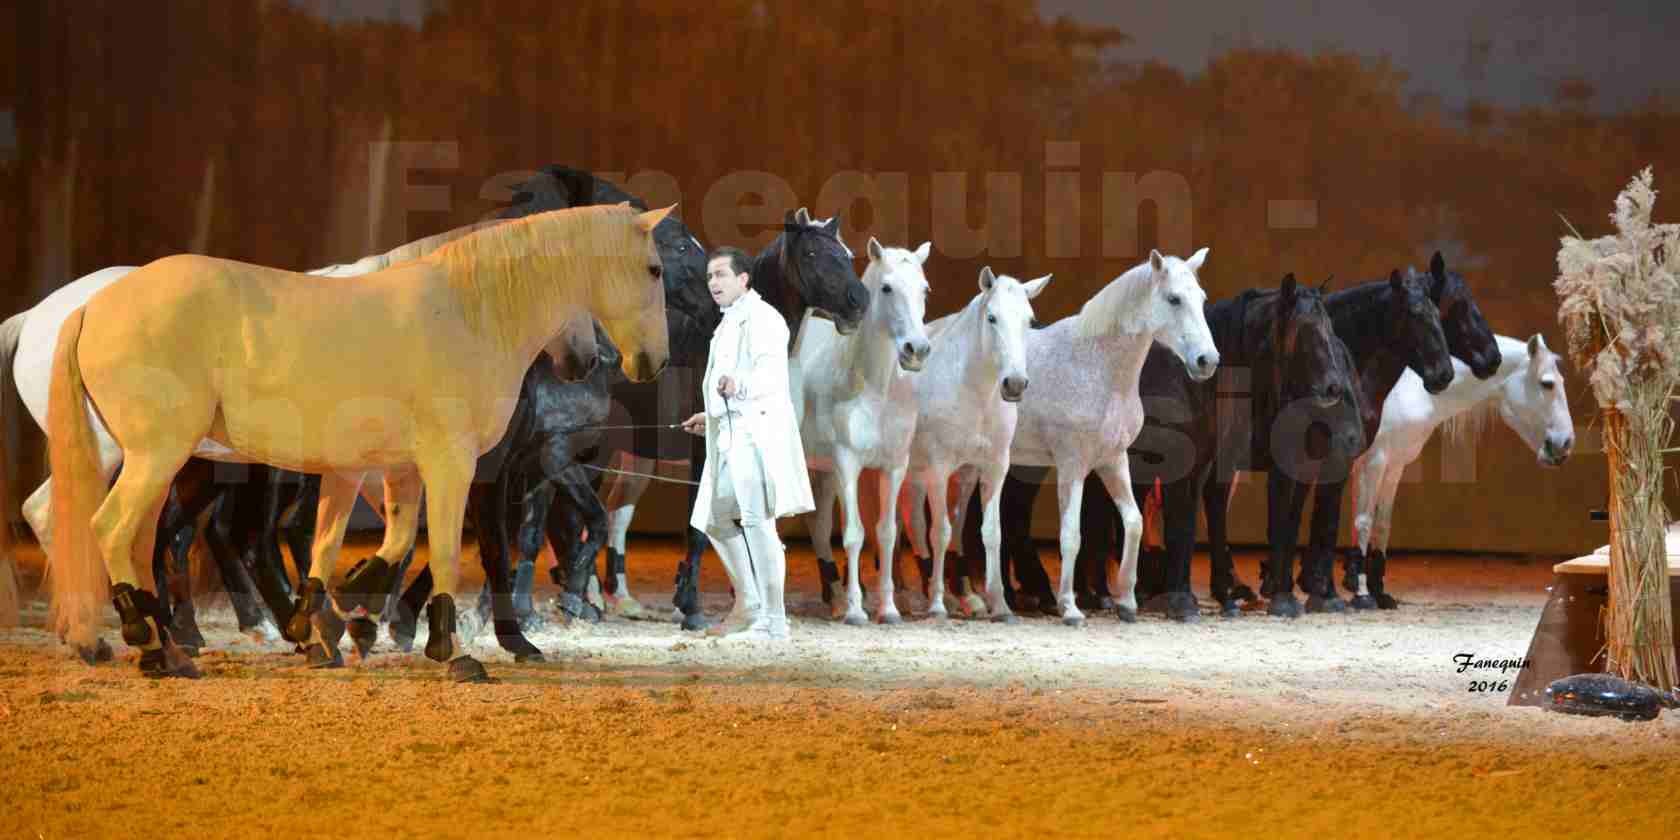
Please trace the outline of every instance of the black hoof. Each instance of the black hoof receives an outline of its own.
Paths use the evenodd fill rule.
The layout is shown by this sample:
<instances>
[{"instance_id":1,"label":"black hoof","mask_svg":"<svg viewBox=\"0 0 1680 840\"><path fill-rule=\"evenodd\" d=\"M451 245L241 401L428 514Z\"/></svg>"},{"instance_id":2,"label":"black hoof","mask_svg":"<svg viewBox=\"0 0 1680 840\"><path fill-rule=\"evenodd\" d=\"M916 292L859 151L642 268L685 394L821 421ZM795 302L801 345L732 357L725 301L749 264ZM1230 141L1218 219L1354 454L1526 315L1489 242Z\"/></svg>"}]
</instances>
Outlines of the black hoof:
<instances>
[{"instance_id":1,"label":"black hoof","mask_svg":"<svg viewBox=\"0 0 1680 840\"><path fill-rule=\"evenodd\" d=\"M412 652L415 638L417 634L417 623L412 618L404 621L392 621L389 626L389 633L395 647L400 651L406 653Z\"/></svg>"},{"instance_id":2,"label":"black hoof","mask_svg":"<svg viewBox=\"0 0 1680 840\"><path fill-rule=\"evenodd\" d=\"M425 655L436 662L449 662L454 655L453 640L457 622L456 608L452 596L445 593L433 596L427 608L429 636L425 649Z\"/></svg>"},{"instance_id":3,"label":"black hoof","mask_svg":"<svg viewBox=\"0 0 1680 840\"><path fill-rule=\"evenodd\" d=\"M300 644L308 643L311 633L311 620L325 603L326 594L324 584L316 578L309 578L304 583L294 604L292 613L282 628L282 636L285 640Z\"/></svg>"},{"instance_id":4,"label":"black hoof","mask_svg":"<svg viewBox=\"0 0 1680 840\"><path fill-rule=\"evenodd\" d=\"M490 676L482 664L470 656L462 656L449 662L448 669L451 680L456 683L465 683L486 684L498 682Z\"/></svg>"},{"instance_id":5,"label":"black hoof","mask_svg":"<svg viewBox=\"0 0 1680 840\"><path fill-rule=\"evenodd\" d=\"M335 647L330 650L324 645L317 643L308 646L305 651L307 666L312 669L332 669L344 667L345 663L341 652Z\"/></svg>"},{"instance_id":6,"label":"black hoof","mask_svg":"<svg viewBox=\"0 0 1680 840\"><path fill-rule=\"evenodd\" d=\"M176 606L169 631L171 637L182 649L190 651L189 656L196 656L199 648L208 646L197 625L194 611L189 603L183 603Z\"/></svg>"},{"instance_id":7,"label":"black hoof","mask_svg":"<svg viewBox=\"0 0 1680 840\"><path fill-rule=\"evenodd\" d=\"M1356 595L1350 602L1351 608L1355 610L1368 610L1377 608L1377 603L1375 599L1369 595Z\"/></svg>"},{"instance_id":8,"label":"black hoof","mask_svg":"<svg viewBox=\"0 0 1680 840\"><path fill-rule=\"evenodd\" d=\"M1379 609L1388 610L1393 610L1398 608L1398 603L1394 597L1385 593L1375 593L1373 597Z\"/></svg>"},{"instance_id":9,"label":"black hoof","mask_svg":"<svg viewBox=\"0 0 1680 840\"><path fill-rule=\"evenodd\" d=\"M503 649L512 654L517 662L544 662L542 652L518 630L516 622L507 622L497 621L494 626L498 643Z\"/></svg>"},{"instance_id":10,"label":"black hoof","mask_svg":"<svg viewBox=\"0 0 1680 840\"><path fill-rule=\"evenodd\" d=\"M1301 614L1301 606L1292 594L1281 594L1273 597L1268 604L1267 611L1269 615L1288 618L1298 618Z\"/></svg>"},{"instance_id":11,"label":"black hoof","mask_svg":"<svg viewBox=\"0 0 1680 840\"><path fill-rule=\"evenodd\" d=\"M1199 621L1201 617L1199 605L1195 596L1187 592L1178 592L1167 595L1167 616L1172 620L1183 623L1194 623Z\"/></svg>"},{"instance_id":12,"label":"black hoof","mask_svg":"<svg viewBox=\"0 0 1680 840\"><path fill-rule=\"evenodd\" d=\"M197 668L185 654L172 644L166 643L161 647L144 651L140 658L139 667L143 676L154 679L173 678L198 679L201 675Z\"/></svg>"},{"instance_id":13,"label":"black hoof","mask_svg":"<svg viewBox=\"0 0 1680 840\"><path fill-rule=\"evenodd\" d=\"M1348 605L1340 598L1335 596L1325 597L1318 594L1314 594L1309 596L1306 602L1306 613L1338 613L1346 611Z\"/></svg>"},{"instance_id":14,"label":"black hoof","mask_svg":"<svg viewBox=\"0 0 1680 840\"><path fill-rule=\"evenodd\" d=\"M1238 583L1232 587L1230 595L1231 599L1236 601L1253 603L1257 602L1261 599L1249 585Z\"/></svg>"},{"instance_id":15,"label":"black hoof","mask_svg":"<svg viewBox=\"0 0 1680 840\"><path fill-rule=\"evenodd\" d=\"M339 586L334 590L333 597L339 611L346 616L366 614L377 616L384 606L401 572L401 567L376 555L359 560L349 571Z\"/></svg>"},{"instance_id":16,"label":"black hoof","mask_svg":"<svg viewBox=\"0 0 1680 840\"><path fill-rule=\"evenodd\" d=\"M1116 618L1123 623L1136 623L1138 618L1136 609L1117 604L1113 608Z\"/></svg>"},{"instance_id":17,"label":"black hoof","mask_svg":"<svg viewBox=\"0 0 1680 840\"><path fill-rule=\"evenodd\" d=\"M713 624L701 613L695 613L682 616L681 630L695 632L703 632Z\"/></svg>"},{"instance_id":18,"label":"black hoof","mask_svg":"<svg viewBox=\"0 0 1680 840\"><path fill-rule=\"evenodd\" d=\"M367 659L377 640L378 631L376 622L368 618L360 617L349 621L347 629L348 634L354 645L357 657L361 659Z\"/></svg>"},{"instance_id":19,"label":"black hoof","mask_svg":"<svg viewBox=\"0 0 1680 840\"><path fill-rule=\"evenodd\" d=\"M1235 618L1240 616L1241 612L1241 608L1238 602L1234 600L1229 600L1222 603L1220 611L1220 615L1225 618Z\"/></svg>"},{"instance_id":20,"label":"black hoof","mask_svg":"<svg viewBox=\"0 0 1680 840\"><path fill-rule=\"evenodd\" d=\"M562 613L573 619L580 619L594 623L602 621L602 613L597 607L583 598L570 592L560 594L558 601L558 607Z\"/></svg>"}]
</instances>

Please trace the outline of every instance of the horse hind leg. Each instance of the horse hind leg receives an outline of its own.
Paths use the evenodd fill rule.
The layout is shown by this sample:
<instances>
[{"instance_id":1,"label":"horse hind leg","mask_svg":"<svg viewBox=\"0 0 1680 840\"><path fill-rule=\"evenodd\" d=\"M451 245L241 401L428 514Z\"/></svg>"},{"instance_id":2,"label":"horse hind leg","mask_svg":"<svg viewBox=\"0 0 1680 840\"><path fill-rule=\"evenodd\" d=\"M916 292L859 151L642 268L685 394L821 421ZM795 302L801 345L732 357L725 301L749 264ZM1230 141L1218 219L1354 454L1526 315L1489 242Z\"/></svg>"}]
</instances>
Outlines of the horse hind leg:
<instances>
[{"instance_id":1,"label":"horse hind leg","mask_svg":"<svg viewBox=\"0 0 1680 840\"><path fill-rule=\"evenodd\" d=\"M141 651L140 670L147 677L196 677L200 675L190 659L173 643L168 631L169 620L160 601L140 577L140 557L150 564L157 535L157 524L170 484L192 448L189 442L175 458L144 453L129 457L116 483L94 515L91 523L96 541L114 584L112 599L122 623L123 640Z\"/></svg>"}]
</instances>

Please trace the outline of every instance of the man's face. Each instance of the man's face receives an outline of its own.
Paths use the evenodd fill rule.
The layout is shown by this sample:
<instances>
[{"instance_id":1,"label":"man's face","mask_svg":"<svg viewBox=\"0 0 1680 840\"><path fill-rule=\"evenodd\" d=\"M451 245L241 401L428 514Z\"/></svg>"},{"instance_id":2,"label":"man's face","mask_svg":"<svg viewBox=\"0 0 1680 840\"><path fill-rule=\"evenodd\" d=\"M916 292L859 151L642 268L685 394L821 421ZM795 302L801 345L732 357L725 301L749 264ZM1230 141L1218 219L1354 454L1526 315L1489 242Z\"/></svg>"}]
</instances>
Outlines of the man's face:
<instances>
[{"instance_id":1,"label":"man's face","mask_svg":"<svg viewBox=\"0 0 1680 840\"><path fill-rule=\"evenodd\" d=\"M747 290L749 275L745 273L736 273L732 267L730 257L721 257L709 261L707 275L709 291L714 301L721 307L728 307Z\"/></svg>"}]
</instances>

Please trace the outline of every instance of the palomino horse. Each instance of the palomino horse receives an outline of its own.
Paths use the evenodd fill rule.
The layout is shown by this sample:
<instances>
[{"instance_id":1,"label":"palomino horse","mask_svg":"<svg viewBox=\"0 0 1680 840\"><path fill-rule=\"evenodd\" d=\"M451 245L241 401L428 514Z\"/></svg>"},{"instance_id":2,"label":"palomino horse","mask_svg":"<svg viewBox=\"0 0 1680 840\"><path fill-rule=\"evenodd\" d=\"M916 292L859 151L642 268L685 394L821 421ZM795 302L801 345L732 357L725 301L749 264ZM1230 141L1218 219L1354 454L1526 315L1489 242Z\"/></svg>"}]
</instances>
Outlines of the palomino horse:
<instances>
[{"instance_id":1,"label":"palomino horse","mask_svg":"<svg viewBox=\"0 0 1680 840\"><path fill-rule=\"evenodd\" d=\"M1084 622L1073 595L1074 563L1080 549L1080 513L1085 477L1094 470L1119 508L1128 530L1121 571L1121 598L1115 610L1125 620L1135 620L1136 604L1133 593L1141 517L1133 494L1127 450L1143 425L1144 415L1138 392L1138 376L1151 344L1158 341L1175 354L1199 381L1213 376L1220 360L1202 311L1206 296L1196 276L1207 254L1206 247L1185 260L1151 251L1149 259L1116 278L1084 305L1080 313L1027 334L1027 374L1034 386L1022 401L1010 457L1013 464L1056 467L1060 513L1061 584L1058 598L1064 623L1076 625Z\"/></svg>"},{"instance_id":2,"label":"palomino horse","mask_svg":"<svg viewBox=\"0 0 1680 840\"><path fill-rule=\"evenodd\" d=\"M1453 383L1438 394L1430 394L1412 370L1405 371L1386 398L1376 439L1354 466L1354 533L1357 551L1361 559L1387 553L1395 497L1406 466L1416 460L1436 427L1444 426L1443 434L1450 450L1474 445L1494 411L1534 451L1541 466L1558 467L1569 457L1574 441L1574 427L1557 358L1537 332L1526 342L1504 336L1497 336L1501 357L1497 375L1489 379L1475 379L1468 365L1455 358ZM1397 602L1384 591L1370 591L1365 575L1344 579L1344 586L1357 595L1351 603L1356 608L1394 608Z\"/></svg>"},{"instance_id":3,"label":"palomino horse","mask_svg":"<svg viewBox=\"0 0 1680 840\"><path fill-rule=\"evenodd\" d=\"M37 426L45 432L53 356L62 325L70 313L90 300L97 292L136 270L133 266L115 266L88 274L54 291L34 307L8 319L0 330L0 389L8 380L14 383L22 402ZM472 224L412 242L382 254L369 256L349 264L337 264L307 272L313 276L352 277L422 256L442 245L486 227L489 223ZM593 330L571 328L549 351L557 355L569 371L581 371L593 364ZM52 485L50 477L24 501L22 513L42 546L50 549L51 529L49 506ZM189 519L219 497L227 485L215 485L207 478L194 481L181 513ZM109 647L96 638L93 627L73 627L67 634L85 660L108 658ZM223 550L219 540L212 540L214 555L232 591L245 593L244 587L234 583L245 577L234 565L233 552ZM275 593L289 599L289 592L260 585L269 582L258 566L258 583L282 624L288 610L274 600ZM101 457L106 463L120 463L121 452L108 435L100 435ZM242 628L255 621L249 610L239 610ZM269 483L266 468L258 468L257 484ZM377 512L383 509L375 496L367 496ZM164 552L156 552L154 568L163 562ZM189 637L197 636L195 627L183 627ZM165 530L166 536L177 531L179 523ZM0 464L11 456L0 452Z\"/></svg>"},{"instance_id":4,"label":"palomino horse","mask_svg":"<svg viewBox=\"0 0 1680 840\"><path fill-rule=\"evenodd\" d=\"M885 248L872 236L867 245L868 265L861 279L871 298L860 328L850 336L841 336L832 322L807 314L794 344L799 386L795 392L800 420L800 436L809 468L816 474L813 488L815 509L807 518L818 562L832 567L833 506L838 492L845 517L843 544L848 557L846 624L857 626L867 623L859 579L859 562L865 534L858 505L858 483L862 469L878 469L883 506L875 526L877 550L884 563L877 615L882 623L901 623L890 580L892 559L897 545L896 497L906 471L917 418L914 384L931 348L923 323L928 285L923 268L932 246L925 242L917 249Z\"/></svg>"},{"instance_id":5,"label":"palomino horse","mask_svg":"<svg viewBox=\"0 0 1680 840\"><path fill-rule=\"evenodd\" d=\"M428 607L433 632L426 650L458 679L484 679L484 668L453 643L462 518L476 458L502 438L524 373L546 345L581 313L591 313L624 352L628 376L646 380L658 374L668 356L659 262L650 231L669 212L612 207L559 211L492 226L423 256L332 289L305 275L191 254L158 260L104 289L64 323L55 360L48 419L56 533L49 556L59 614L88 614L96 602L102 565L109 574L126 641L142 650L142 672L158 676L194 673L174 654L157 601L135 568L135 556L150 556L164 494L187 457L256 462L322 475L319 522L301 615L318 612L364 472L383 468L391 530L403 544L413 543L422 488L428 498L428 536L438 590ZM101 425L122 445L123 472L112 488L94 436Z\"/></svg>"},{"instance_id":6,"label":"palomino horse","mask_svg":"<svg viewBox=\"0 0 1680 840\"><path fill-rule=\"evenodd\" d=\"M934 618L945 618L943 563L952 532L946 491L953 474L972 473L979 482L985 519L981 529L986 541L986 590L992 615L1007 620L1009 611L1003 599L999 552L998 492L1010 462L1010 449L1017 425L1017 405L1027 390L1025 340L1034 313L1030 302L1047 287L1051 274L1023 284L1011 276L995 276L989 265L979 273L979 292L962 311L929 324L934 346L922 373L915 381L918 421L910 455L911 480L905 485L903 508L910 521L911 542L918 556L930 550L923 504L928 499L932 530L929 612ZM880 575L883 589L891 585L890 569ZM964 475L958 500L973 483Z\"/></svg>"}]
</instances>

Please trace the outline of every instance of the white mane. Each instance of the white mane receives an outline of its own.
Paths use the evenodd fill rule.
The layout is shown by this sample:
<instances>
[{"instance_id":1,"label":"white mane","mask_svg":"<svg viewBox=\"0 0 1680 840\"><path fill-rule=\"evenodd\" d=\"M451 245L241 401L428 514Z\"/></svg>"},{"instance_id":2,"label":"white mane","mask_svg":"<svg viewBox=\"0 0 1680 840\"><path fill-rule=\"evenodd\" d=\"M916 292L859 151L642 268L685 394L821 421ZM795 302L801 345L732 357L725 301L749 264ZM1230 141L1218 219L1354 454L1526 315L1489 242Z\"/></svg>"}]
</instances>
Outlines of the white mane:
<instances>
[{"instance_id":1,"label":"white mane","mask_svg":"<svg viewBox=\"0 0 1680 840\"><path fill-rule=\"evenodd\" d=\"M1137 334L1145 330L1148 307L1140 305L1140 298L1147 296L1151 274L1149 262L1145 261L1117 277L1085 303L1077 315L1075 335L1081 338L1089 338L1116 333ZM1175 256L1166 260L1178 260Z\"/></svg>"}]
</instances>

